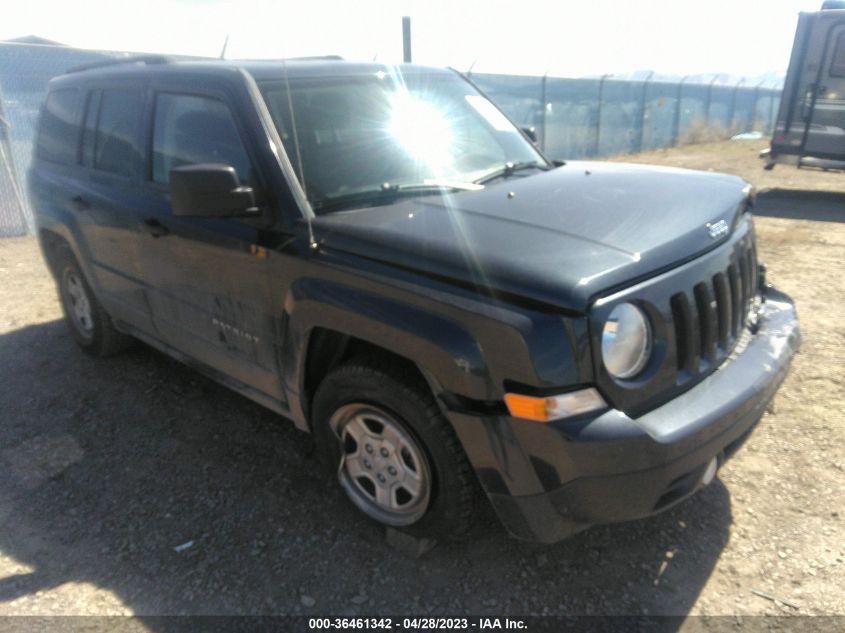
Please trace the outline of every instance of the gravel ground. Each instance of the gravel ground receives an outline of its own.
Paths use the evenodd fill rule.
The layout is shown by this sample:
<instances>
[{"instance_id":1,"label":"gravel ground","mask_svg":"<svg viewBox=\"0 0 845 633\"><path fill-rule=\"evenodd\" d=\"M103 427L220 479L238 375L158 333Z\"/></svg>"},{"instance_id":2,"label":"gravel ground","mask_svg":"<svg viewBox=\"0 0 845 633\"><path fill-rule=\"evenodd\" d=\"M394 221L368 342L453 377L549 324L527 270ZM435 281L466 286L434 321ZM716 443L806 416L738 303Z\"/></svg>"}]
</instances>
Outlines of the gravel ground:
<instances>
[{"instance_id":1,"label":"gravel ground","mask_svg":"<svg viewBox=\"0 0 845 633\"><path fill-rule=\"evenodd\" d=\"M761 194L757 223L762 257L769 263L770 278L797 300L805 343L785 384L754 435L713 484L691 499L650 520L592 529L553 546L535 546L510 540L487 509L466 542L441 544L420 560L404 557L386 545L384 535L356 513L331 482L320 480L306 450L308 441L283 420L141 344L116 358L97 362L80 353L65 330L53 286L32 237L0 241L0 615L65 614L530 614L845 614L845 539L843 533L845 474L845 330L841 318L845 288L845 196L823 192L845 184L845 177L780 168L762 173L754 145L725 143L650 154L635 160L733 171L774 190ZM792 603L773 602L752 592L761 591Z\"/></svg>"}]
</instances>

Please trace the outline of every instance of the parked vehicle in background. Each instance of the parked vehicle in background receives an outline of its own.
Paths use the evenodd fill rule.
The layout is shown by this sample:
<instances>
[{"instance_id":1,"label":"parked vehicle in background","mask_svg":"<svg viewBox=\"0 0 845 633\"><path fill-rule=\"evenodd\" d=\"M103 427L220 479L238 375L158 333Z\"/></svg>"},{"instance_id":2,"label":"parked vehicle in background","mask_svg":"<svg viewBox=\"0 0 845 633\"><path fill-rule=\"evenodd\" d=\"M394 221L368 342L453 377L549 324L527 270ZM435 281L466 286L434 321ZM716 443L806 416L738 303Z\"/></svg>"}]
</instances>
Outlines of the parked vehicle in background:
<instances>
[{"instance_id":1,"label":"parked vehicle in background","mask_svg":"<svg viewBox=\"0 0 845 633\"><path fill-rule=\"evenodd\" d=\"M594 524L646 516L668 508L714 480L719 466L747 439L787 373L799 336L793 303L767 282L757 260L750 185L735 176L611 163L551 163L499 109L454 71L409 65L356 64L335 60L176 63L160 57L79 70L51 81L29 180L43 255L56 279L70 331L84 350L98 357L119 351L133 336L185 362L311 431L323 463L357 508L376 522L424 536L454 536L467 531L483 489L507 529L520 538L551 542Z\"/></svg>"},{"instance_id":2,"label":"parked vehicle in background","mask_svg":"<svg viewBox=\"0 0 845 633\"><path fill-rule=\"evenodd\" d=\"M776 163L835 170L845 170L845 2L826 2L821 11L800 14L791 57L770 148L760 155L767 161L766 168L771 169Z\"/></svg>"}]
</instances>

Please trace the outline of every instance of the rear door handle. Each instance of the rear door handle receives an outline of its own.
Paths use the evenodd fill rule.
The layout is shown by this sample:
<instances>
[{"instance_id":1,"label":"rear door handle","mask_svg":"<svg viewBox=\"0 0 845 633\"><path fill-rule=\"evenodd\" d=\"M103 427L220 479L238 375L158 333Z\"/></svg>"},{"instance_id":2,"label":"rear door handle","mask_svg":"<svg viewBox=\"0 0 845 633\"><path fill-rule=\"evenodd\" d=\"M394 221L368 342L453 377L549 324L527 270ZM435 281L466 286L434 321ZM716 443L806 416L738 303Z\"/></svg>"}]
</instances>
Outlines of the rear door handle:
<instances>
[{"instance_id":1,"label":"rear door handle","mask_svg":"<svg viewBox=\"0 0 845 633\"><path fill-rule=\"evenodd\" d=\"M72 208L77 211L82 211L90 209L90 203L86 199L79 195L70 198L70 203Z\"/></svg>"},{"instance_id":2,"label":"rear door handle","mask_svg":"<svg viewBox=\"0 0 845 633\"><path fill-rule=\"evenodd\" d=\"M169 229L155 218L148 218L142 223L142 227L151 235L157 238L169 234Z\"/></svg>"}]
</instances>

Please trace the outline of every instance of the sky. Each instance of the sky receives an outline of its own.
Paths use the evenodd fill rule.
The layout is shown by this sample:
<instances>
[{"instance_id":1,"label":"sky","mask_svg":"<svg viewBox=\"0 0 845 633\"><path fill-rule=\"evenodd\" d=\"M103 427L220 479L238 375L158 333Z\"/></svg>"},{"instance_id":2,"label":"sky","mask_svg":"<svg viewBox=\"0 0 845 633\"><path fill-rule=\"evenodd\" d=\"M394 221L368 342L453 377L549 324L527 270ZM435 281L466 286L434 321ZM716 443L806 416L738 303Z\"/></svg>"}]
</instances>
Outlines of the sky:
<instances>
[{"instance_id":1,"label":"sky","mask_svg":"<svg viewBox=\"0 0 845 633\"><path fill-rule=\"evenodd\" d=\"M722 73L746 78L785 72L799 11L817 11L822 0L585 0L480 1L468 0L116 0L29 0L6 2L0 12L0 40L32 34L83 48L211 56L218 56L228 34L227 58L272 58L332 54L351 59L397 63L402 61L401 17L406 14L412 18L413 61L438 66L452 66L460 70L574 77L651 70L667 75Z\"/></svg>"}]
</instances>

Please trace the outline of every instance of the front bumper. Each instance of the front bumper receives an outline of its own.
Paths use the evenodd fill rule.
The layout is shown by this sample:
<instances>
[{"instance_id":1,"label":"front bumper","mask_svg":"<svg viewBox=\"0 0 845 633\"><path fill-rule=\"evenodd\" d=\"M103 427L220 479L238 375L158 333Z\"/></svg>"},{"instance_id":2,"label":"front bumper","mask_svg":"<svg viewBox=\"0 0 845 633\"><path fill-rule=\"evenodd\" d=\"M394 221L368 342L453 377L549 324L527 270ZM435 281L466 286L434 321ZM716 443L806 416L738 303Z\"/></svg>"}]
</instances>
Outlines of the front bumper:
<instances>
[{"instance_id":1,"label":"front bumper","mask_svg":"<svg viewBox=\"0 0 845 633\"><path fill-rule=\"evenodd\" d=\"M788 296L769 287L756 332L739 345L737 351L713 373L690 390L634 420L615 408L593 416L544 424L533 423L502 416L480 418L452 413L451 417L475 470L503 524L517 538L552 543L594 524L624 521L655 514L686 498L701 487L704 471L714 456L721 463L732 455L753 430L787 373L793 355L801 341L794 305Z\"/></svg>"}]
</instances>

